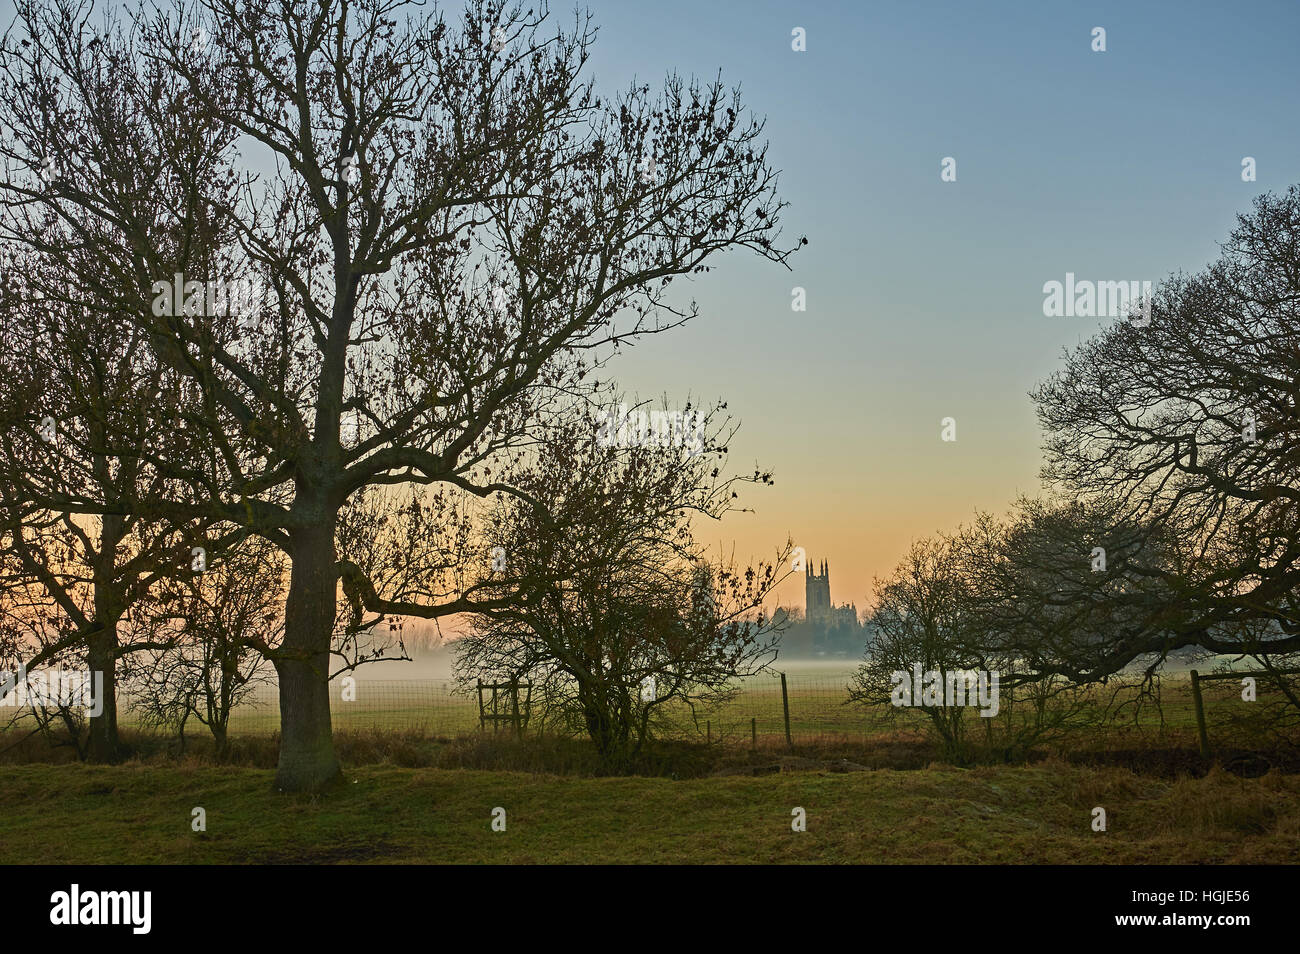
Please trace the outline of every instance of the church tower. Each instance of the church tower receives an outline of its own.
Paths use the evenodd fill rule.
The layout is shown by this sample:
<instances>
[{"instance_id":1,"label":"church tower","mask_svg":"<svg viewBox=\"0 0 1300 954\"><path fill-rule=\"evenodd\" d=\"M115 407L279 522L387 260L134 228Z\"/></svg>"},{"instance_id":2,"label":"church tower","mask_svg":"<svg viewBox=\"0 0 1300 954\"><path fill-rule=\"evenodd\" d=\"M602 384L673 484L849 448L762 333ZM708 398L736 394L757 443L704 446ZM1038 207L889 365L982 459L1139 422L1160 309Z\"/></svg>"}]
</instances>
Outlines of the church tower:
<instances>
[{"instance_id":1,"label":"church tower","mask_svg":"<svg viewBox=\"0 0 1300 954\"><path fill-rule=\"evenodd\" d=\"M815 574L811 568L806 569L805 590L805 618L809 620L823 619L830 615L831 605L829 575L829 566L825 560L820 565L820 572Z\"/></svg>"}]
</instances>

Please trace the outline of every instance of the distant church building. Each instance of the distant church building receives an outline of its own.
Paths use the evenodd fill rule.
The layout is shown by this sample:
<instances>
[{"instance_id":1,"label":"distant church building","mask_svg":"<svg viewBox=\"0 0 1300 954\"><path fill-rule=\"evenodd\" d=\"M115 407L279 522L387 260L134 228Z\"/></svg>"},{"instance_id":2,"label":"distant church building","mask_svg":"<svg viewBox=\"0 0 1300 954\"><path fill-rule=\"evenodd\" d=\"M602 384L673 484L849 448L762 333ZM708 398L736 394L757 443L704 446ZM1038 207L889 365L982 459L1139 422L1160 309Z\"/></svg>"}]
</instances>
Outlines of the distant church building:
<instances>
[{"instance_id":1,"label":"distant church building","mask_svg":"<svg viewBox=\"0 0 1300 954\"><path fill-rule=\"evenodd\" d=\"M822 561L819 573L814 573L811 568L806 568L805 589L805 619L809 622L832 626L850 625L857 626L859 621L855 604L849 604L839 607L833 605L830 593L829 565L827 561Z\"/></svg>"},{"instance_id":2,"label":"distant church building","mask_svg":"<svg viewBox=\"0 0 1300 954\"><path fill-rule=\"evenodd\" d=\"M824 560L820 566L821 573L814 573L811 567L806 568L805 591L805 619L812 620L823 619L830 614L831 606L829 574L828 564Z\"/></svg>"},{"instance_id":3,"label":"distant church building","mask_svg":"<svg viewBox=\"0 0 1300 954\"><path fill-rule=\"evenodd\" d=\"M817 572L805 567L805 606L802 614L795 608L777 608L772 619L779 624L782 652L792 658L835 657L848 658L860 656L868 637L865 625L859 620L856 606L851 603L836 607L831 600L829 563L823 560Z\"/></svg>"}]
</instances>

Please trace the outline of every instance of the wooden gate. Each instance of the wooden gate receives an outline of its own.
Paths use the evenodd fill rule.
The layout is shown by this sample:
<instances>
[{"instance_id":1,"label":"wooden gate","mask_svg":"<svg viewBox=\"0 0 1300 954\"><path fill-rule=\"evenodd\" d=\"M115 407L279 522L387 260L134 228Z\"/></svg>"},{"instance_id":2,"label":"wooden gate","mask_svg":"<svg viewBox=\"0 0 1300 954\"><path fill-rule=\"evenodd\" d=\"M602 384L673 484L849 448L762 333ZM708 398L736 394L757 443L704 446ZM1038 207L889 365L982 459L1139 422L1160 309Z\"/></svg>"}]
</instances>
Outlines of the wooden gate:
<instances>
[{"instance_id":1,"label":"wooden gate","mask_svg":"<svg viewBox=\"0 0 1300 954\"><path fill-rule=\"evenodd\" d=\"M487 724L491 722L495 734L503 724L511 725L516 736L521 737L528 724L530 715L532 683L520 683L516 681L498 684L486 684L479 680L477 686L480 715L480 731L485 730ZM520 689L525 690L521 705ZM490 691L490 697L485 697L486 691Z\"/></svg>"}]
</instances>

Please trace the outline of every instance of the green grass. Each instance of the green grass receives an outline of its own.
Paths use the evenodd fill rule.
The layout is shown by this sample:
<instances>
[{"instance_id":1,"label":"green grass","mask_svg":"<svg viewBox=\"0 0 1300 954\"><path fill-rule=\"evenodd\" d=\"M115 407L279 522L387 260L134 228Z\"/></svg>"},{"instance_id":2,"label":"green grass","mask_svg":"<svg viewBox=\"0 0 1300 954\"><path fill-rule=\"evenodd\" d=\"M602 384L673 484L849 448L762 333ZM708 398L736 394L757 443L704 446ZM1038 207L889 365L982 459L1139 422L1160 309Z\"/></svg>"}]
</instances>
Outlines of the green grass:
<instances>
[{"instance_id":1,"label":"green grass","mask_svg":"<svg viewBox=\"0 0 1300 954\"><path fill-rule=\"evenodd\" d=\"M927 739L927 720L923 711L846 705L848 675L795 675L789 681L791 734L796 746L831 750L872 767L914 768L941 753ZM404 746L412 737L445 743L479 736L477 701L471 696L449 692L446 681L360 681L357 702L334 700L332 721L336 736L401 736ZM1038 741L1039 751L1074 757L1090 753L1195 750L1198 744L1189 680L1180 674L1163 679L1160 704L1125 705L1111 711L1110 718L1091 720ZM719 709L699 713L697 724L684 704L668 707L669 720L655 729L658 738L692 742L711 741L715 747L748 751L753 726L760 749L774 749L786 743L779 682L768 675L747 680L741 692ZM1229 720L1262 712L1258 705L1242 703L1235 682L1206 683L1206 708L1211 742L1219 751L1272 749L1278 742L1263 726ZM276 740L280 716L273 689L258 704L237 708L229 728L239 750L260 750ZM32 724L20 724L0 734L0 762L59 761L73 757L69 748L49 750L38 740L20 741ZM140 729L132 711L123 709L120 721L125 738L142 757L161 752L176 753L178 745L151 731ZM540 756L510 762L474 760L473 768L571 772ZM463 764L414 754L399 760L387 754L378 759L345 758L351 765L386 760L405 766L459 767ZM973 744L1007 745L1002 719L994 720L994 739L985 740L982 721L973 714L968 721L968 736ZM206 752L211 746L207 728L192 722L187 729L187 752ZM898 750L899 741L907 744L906 758L873 758L865 751ZM1090 690L1097 704L1113 703L1111 688L1098 686ZM545 740L538 737L539 724L535 721L528 738L548 744L554 729L544 729ZM274 764L274 753L262 762L234 761L264 767ZM1131 703L1134 689L1129 685L1118 698Z\"/></svg>"},{"instance_id":2,"label":"green grass","mask_svg":"<svg viewBox=\"0 0 1300 954\"><path fill-rule=\"evenodd\" d=\"M837 773L812 771L696 779L556 777L521 773L366 766L352 769L342 787L316 798L273 792L271 771L195 765L25 765L0 767L0 842L5 863L104 863L469 862L902 863L1295 863L1300 861L1300 777L1275 774L1245 780L1216 771L1201 779L1159 780L1112 768L1083 768L1050 761L1033 766ZM1099 834L1089 828L1094 805L1107 808L1110 830ZM198 805L207 810L207 832L191 832L191 810ZM490 815L496 805L507 811L507 831L491 832ZM791 809L807 809L807 832L791 831Z\"/></svg>"},{"instance_id":3,"label":"green grass","mask_svg":"<svg viewBox=\"0 0 1300 954\"><path fill-rule=\"evenodd\" d=\"M394 681L362 682L358 684L358 701L346 704L335 697L332 709L333 726L339 730L419 731L436 736L451 736L478 729L478 704L474 696L448 692L446 682ZM849 674L837 675L795 675L788 680L791 733L795 741L868 739L887 733L920 728L925 718L918 712L899 713L882 706L872 709L846 704ZM784 739L783 710L779 682L768 675L749 679L732 701L710 712L699 712L697 725L686 706L672 706L665 733L674 738L703 740L708 735L715 743L748 743L753 719L760 739ZM1127 711L1104 730L1089 728L1086 736L1097 742L1101 735L1123 738L1168 736L1179 741L1191 737L1195 724L1189 680L1182 674L1165 678L1160 706L1143 705L1133 718ZM267 735L279 729L278 707L272 689L252 704L241 706L231 714L231 735ZM1206 714L1213 727L1242 705L1231 683L1207 684ZM119 724L132 729L138 722L130 710L123 710ZM1109 698L1106 688L1094 688L1098 700ZM199 725L191 724L189 734L206 731Z\"/></svg>"}]
</instances>

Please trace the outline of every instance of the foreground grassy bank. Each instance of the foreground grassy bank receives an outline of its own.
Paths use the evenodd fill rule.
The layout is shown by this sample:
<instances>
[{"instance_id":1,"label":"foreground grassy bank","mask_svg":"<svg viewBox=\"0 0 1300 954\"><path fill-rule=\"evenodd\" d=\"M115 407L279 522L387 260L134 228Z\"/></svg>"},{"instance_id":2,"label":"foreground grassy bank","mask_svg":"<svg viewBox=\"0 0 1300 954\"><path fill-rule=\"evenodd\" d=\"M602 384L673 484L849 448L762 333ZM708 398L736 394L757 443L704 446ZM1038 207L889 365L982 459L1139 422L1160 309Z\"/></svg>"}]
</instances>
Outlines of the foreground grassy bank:
<instances>
[{"instance_id":1,"label":"foreground grassy bank","mask_svg":"<svg viewBox=\"0 0 1300 954\"><path fill-rule=\"evenodd\" d=\"M1300 863L1300 777L1275 773L1249 780L1216 771L1204 778L1156 779L1120 769L1049 762L1031 766L962 769L938 766L919 771L803 772L693 779L553 777L519 773L367 766L352 770L342 788L320 797L291 797L272 792L270 771L240 767L32 765L0 767L0 861L7 863L508 863L573 862L658 863ZM1095 805L1107 809L1108 831L1090 830ZM506 808L507 831L491 831L491 813L498 806ZM191 831L193 808L206 809L207 832ZM807 831L790 830L795 806L807 811Z\"/></svg>"}]
</instances>

